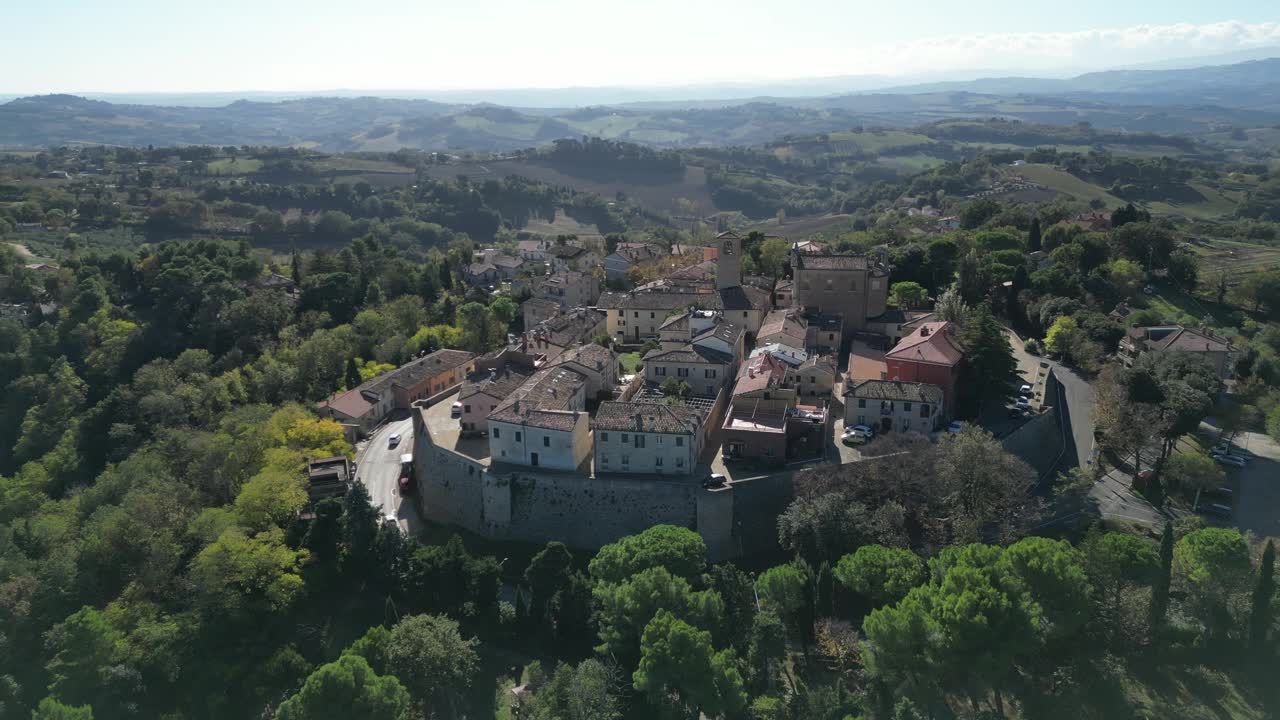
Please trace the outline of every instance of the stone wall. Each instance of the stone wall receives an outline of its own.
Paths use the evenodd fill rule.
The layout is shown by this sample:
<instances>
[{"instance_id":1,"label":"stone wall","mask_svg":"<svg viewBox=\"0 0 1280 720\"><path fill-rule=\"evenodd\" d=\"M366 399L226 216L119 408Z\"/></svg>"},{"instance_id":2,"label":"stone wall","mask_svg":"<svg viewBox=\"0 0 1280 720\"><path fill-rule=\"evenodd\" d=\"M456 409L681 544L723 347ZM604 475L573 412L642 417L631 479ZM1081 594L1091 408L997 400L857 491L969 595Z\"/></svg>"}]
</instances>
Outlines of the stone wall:
<instances>
[{"instance_id":1,"label":"stone wall","mask_svg":"<svg viewBox=\"0 0 1280 720\"><path fill-rule=\"evenodd\" d=\"M1063 416L1057 403L1059 385L1051 369L1046 378L1042 397L1053 405L1044 405L1041 413L1032 418L1001 440L1004 450L1020 458L1034 468L1039 476L1043 478L1053 473L1064 448ZM1065 432L1069 434L1070 430L1066 427Z\"/></svg>"}]
</instances>

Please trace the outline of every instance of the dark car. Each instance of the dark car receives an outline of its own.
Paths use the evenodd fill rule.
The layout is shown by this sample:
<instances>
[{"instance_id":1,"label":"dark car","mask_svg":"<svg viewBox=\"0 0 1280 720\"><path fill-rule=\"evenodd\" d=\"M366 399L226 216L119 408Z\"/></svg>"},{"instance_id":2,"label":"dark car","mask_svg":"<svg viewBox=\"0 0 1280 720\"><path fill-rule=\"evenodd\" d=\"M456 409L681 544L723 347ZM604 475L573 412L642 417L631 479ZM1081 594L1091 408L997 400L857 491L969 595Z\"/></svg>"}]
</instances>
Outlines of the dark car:
<instances>
[{"instance_id":1,"label":"dark car","mask_svg":"<svg viewBox=\"0 0 1280 720\"><path fill-rule=\"evenodd\" d=\"M1201 503L1197 509L1199 513L1226 519L1230 518L1232 514L1231 508L1228 504L1214 503Z\"/></svg>"},{"instance_id":2,"label":"dark car","mask_svg":"<svg viewBox=\"0 0 1280 720\"><path fill-rule=\"evenodd\" d=\"M712 474L702 480L702 488L716 488L723 487L726 482L725 476L721 474Z\"/></svg>"}]
</instances>

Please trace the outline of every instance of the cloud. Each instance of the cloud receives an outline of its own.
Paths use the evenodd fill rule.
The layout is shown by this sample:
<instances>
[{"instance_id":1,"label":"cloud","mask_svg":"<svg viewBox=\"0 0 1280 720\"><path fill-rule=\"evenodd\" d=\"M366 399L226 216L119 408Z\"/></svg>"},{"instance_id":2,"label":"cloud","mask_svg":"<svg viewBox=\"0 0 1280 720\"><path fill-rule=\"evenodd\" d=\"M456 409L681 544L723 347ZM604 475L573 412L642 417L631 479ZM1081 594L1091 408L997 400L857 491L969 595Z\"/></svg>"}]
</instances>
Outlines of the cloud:
<instances>
[{"instance_id":1,"label":"cloud","mask_svg":"<svg viewBox=\"0 0 1280 720\"><path fill-rule=\"evenodd\" d=\"M1280 23L1271 22L1254 24L1228 21L1201 25L1190 24L1150 25L1065 32L1023 32L929 37L903 43L878 45L855 49L829 48L799 52L806 64L838 68L837 73L867 73L897 75L968 69L998 69L1043 70L1111 67L1174 58L1191 57L1280 45ZM788 62L788 70L802 63Z\"/></svg>"}]
</instances>

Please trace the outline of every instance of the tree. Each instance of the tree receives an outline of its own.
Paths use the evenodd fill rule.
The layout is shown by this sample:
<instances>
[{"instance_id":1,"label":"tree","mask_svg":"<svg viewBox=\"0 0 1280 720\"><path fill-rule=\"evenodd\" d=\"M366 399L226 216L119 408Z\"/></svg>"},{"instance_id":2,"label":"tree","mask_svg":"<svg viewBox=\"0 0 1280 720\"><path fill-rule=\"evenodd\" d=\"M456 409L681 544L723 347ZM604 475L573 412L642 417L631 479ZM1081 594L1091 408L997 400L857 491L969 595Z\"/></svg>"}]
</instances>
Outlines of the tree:
<instances>
[{"instance_id":1,"label":"tree","mask_svg":"<svg viewBox=\"0 0 1280 720\"><path fill-rule=\"evenodd\" d=\"M530 588L532 595L531 615L540 623L550 619L548 614L558 595L570 587L572 580L572 569L573 557L565 545L559 542L549 542L544 549L534 556L525 570L523 578Z\"/></svg>"},{"instance_id":2,"label":"tree","mask_svg":"<svg viewBox=\"0 0 1280 720\"><path fill-rule=\"evenodd\" d=\"M93 712L91 706L73 706L64 704L51 697L45 697L39 704L32 715L32 720L93 720Z\"/></svg>"},{"instance_id":3,"label":"tree","mask_svg":"<svg viewBox=\"0 0 1280 720\"><path fill-rule=\"evenodd\" d=\"M1121 293L1127 295L1134 293L1143 279L1143 271L1141 266L1135 261L1123 258L1119 258L1108 263L1106 267L1107 276Z\"/></svg>"},{"instance_id":4,"label":"tree","mask_svg":"<svg viewBox=\"0 0 1280 720\"><path fill-rule=\"evenodd\" d=\"M675 377L669 377L660 384L660 389L664 396L671 398L680 398L687 397L691 391L691 387L688 382Z\"/></svg>"},{"instance_id":5,"label":"tree","mask_svg":"<svg viewBox=\"0 0 1280 720\"><path fill-rule=\"evenodd\" d=\"M590 575L599 582L614 583L624 581L642 571L655 567L663 567L673 575L681 578L690 579L701 573L705 566L706 546L701 536L691 530L671 525L656 525L638 534L625 537L600 549L589 565Z\"/></svg>"},{"instance_id":6,"label":"tree","mask_svg":"<svg viewBox=\"0 0 1280 720\"><path fill-rule=\"evenodd\" d=\"M711 642L711 634L682 621L667 611L659 611L645 629L641 643L641 662L633 677L634 687L648 696L656 706L672 700L692 716L703 714L711 717L738 712L747 704L743 680L736 667L736 660L732 650L715 652Z\"/></svg>"},{"instance_id":7,"label":"tree","mask_svg":"<svg viewBox=\"0 0 1280 720\"><path fill-rule=\"evenodd\" d=\"M992 404L1003 404L1016 387L1017 362L1007 338L991 314L988 306L984 303L973 310L961 330L959 337L960 344L965 350L964 374L966 381L963 386L971 389L969 400L970 407L978 411Z\"/></svg>"},{"instance_id":8,"label":"tree","mask_svg":"<svg viewBox=\"0 0 1280 720\"><path fill-rule=\"evenodd\" d=\"M1045 338L1045 347L1049 353L1059 356L1069 356L1072 348L1075 344L1079 331L1077 322L1071 317L1066 314L1057 318L1050 327Z\"/></svg>"},{"instance_id":9,"label":"tree","mask_svg":"<svg viewBox=\"0 0 1280 720\"><path fill-rule=\"evenodd\" d=\"M1028 252L1034 252L1040 251L1042 246L1042 235L1039 217L1032 217L1028 232Z\"/></svg>"},{"instance_id":10,"label":"tree","mask_svg":"<svg viewBox=\"0 0 1280 720\"><path fill-rule=\"evenodd\" d=\"M1133 534L1121 532L1111 532L1091 536L1083 542L1086 569L1094 586L1098 590L1099 600L1105 615L1111 618L1110 626L1113 636L1119 632L1122 615L1122 601L1125 590L1154 581L1157 577L1159 566L1159 557L1154 543Z\"/></svg>"},{"instance_id":11,"label":"tree","mask_svg":"<svg viewBox=\"0 0 1280 720\"><path fill-rule=\"evenodd\" d=\"M84 607L53 627L46 638L46 647L51 657L46 667L50 677L49 691L57 698L71 704L90 704L97 699L108 679L110 669L122 659L126 648L124 633L113 626L104 614L90 607Z\"/></svg>"},{"instance_id":12,"label":"tree","mask_svg":"<svg viewBox=\"0 0 1280 720\"><path fill-rule=\"evenodd\" d=\"M1271 629L1273 616L1273 602L1275 593L1274 570L1275 553L1274 540L1268 539L1262 554L1256 582L1251 599L1251 608L1248 639L1250 648L1256 651L1264 650L1268 641L1268 635Z\"/></svg>"},{"instance_id":13,"label":"tree","mask_svg":"<svg viewBox=\"0 0 1280 720\"><path fill-rule=\"evenodd\" d=\"M357 480L342 499L343 511L341 526L341 533L346 552L345 559L347 566L358 571L365 567L372 554L378 526L378 511L372 504L367 488L362 481Z\"/></svg>"},{"instance_id":14,"label":"tree","mask_svg":"<svg viewBox=\"0 0 1280 720\"><path fill-rule=\"evenodd\" d=\"M891 293L894 304L901 309L909 309L921 307L927 299L927 292L925 288L916 282L901 282L892 284Z\"/></svg>"},{"instance_id":15,"label":"tree","mask_svg":"<svg viewBox=\"0 0 1280 720\"><path fill-rule=\"evenodd\" d=\"M1180 453L1170 457L1162 469L1162 476L1170 487L1183 489L1196 492L1197 500L1201 491L1208 490L1221 486L1225 479L1225 473L1215 461L1206 455L1199 453Z\"/></svg>"},{"instance_id":16,"label":"tree","mask_svg":"<svg viewBox=\"0 0 1280 720\"><path fill-rule=\"evenodd\" d=\"M912 551L899 548L888 548L878 545L867 545L859 548L855 553L842 557L834 571L836 578L848 589L863 596L874 606L897 602L925 579L925 569L923 561Z\"/></svg>"},{"instance_id":17,"label":"tree","mask_svg":"<svg viewBox=\"0 0 1280 720\"><path fill-rule=\"evenodd\" d=\"M1173 558L1173 574L1189 592L1197 607L1207 638L1214 639L1229 627L1231 621L1228 599L1241 590L1251 568L1245 539L1237 530L1223 528L1204 528L1187 534L1175 544Z\"/></svg>"},{"instance_id":18,"label":"tree","mask_svg":"<svg viewBox=\"0 0 1280 720\"><path fill-rule=\"evenodd\" d=\"M1038 507L1030 494L1035 478L1034 472L1021 460L1006 452L990 434L974 425L943 439L936 462L936 493L950 518L951 532L957 542L978 541L993 527L1005 537L1011 537L1038 519Z\"/></svg>"},{"instance_id":19,"label":"tree","mask_svg":"<svg viewBox=\"0 0 1280 720\"><path fill-rule=\"evenodd\" d=\"M759 691L768 691L773 689L778 667L783 666L786 655L786 634L785 627L780 617L773 612L765 611L756 614L751 630L751 638L748 653L748 665L750 669L753 686Z\"/></svg>"},{"instance_id":20,"label":"tree","mask_svg":"<svg viewBox=\"0 0 1280 720\"><path fill-rule=\"evenodd\" d=\"M275 720L345 720L349 718L388 718L408 720L409 694L396 677L376 675L362 657L354 655L343 655L333 662L322 666L309 676L298 693L285 700L276 711Z\"/></svg>"},{"instance_id":21,"label":"tree","mask_svg":"<svg viewBox=\"0 0 1280 720\"><path fill-rule=\"evenodd\" d=\"M387 649L387 660L390 671L405 683L416 701L431 712L443 713L443 708L452 706L460 691L469 685L477 667L477 639L463 639L456 621L440 615L415 615L404 618L393 627Z\"/></svg>"},{"instance_id":22,"label":"tree","mask_svg":"<svg viewBox=\"0 0 1280 720\"><path fill-rule=\"evenodd\" d=\"M361 374L355 358L352 357L347 359L344 374L344 382L345 386L348 390L356 388L363 382Z\"/></svg>"},{"instance_id":23,"label":"tree","mask_svg":"<svg viewBox=\"0 0 1280 720\"><path fill-rule=\"evenodd\" d=\"M1166 621L1172 577L1172 567L1175 543L1172 522L1167 520L1162 532L1159 556L1159 562L1152 588L1152 593L1150 607L1150 623L1153 635L1158 635L1164 627Z\"/></svg>"},{"instance_id":24,"label":"tree","mask_svg":"<svg viewBox=\"0 0 1280 720\"><path fill-rule=\"evenodd\" d=\"M493 312L489 307L477 302L469 302L457 308L457 325L463 333L463 343L465 348L473 352L485 352L493 345L495 337L499 332L505 334L505 327L499 326Z\"/></svg>"},{"instance_id":25,"label":"tree","mask_svg":"<svg viewBox=\"0 0 1280 720\"><path fill-rule=\"evenodd\" d=\"M1151 216L1148 211L1137 208L1132 203L1128 203L1125 207L1119 208L1112 212L1110 220L1114 228L1118 228L1129 223L1140 222L1145 223L1150 221Z\"/></svg>"},{"instance_id":26,"label":"tree","mask_svg":"<svg viewBox=\"0 0 1280 720\"><path fill-rule=\"evenodd\" d=\"M592 592L597 606L596 621L602 643L598 649L614 657L625 666L634 666L642 631L657 612L664 611L705 628L716 629L724 615L724 601L713 591L693 591L688 581L672 575L665 567L652 567L620 582L599 582Z\"/></svg>"},{"instance_id":27,"label":"tree","mask_svg":"<svg viewBox=\"0 0 1280 720\"><path fill-rule=\"evenodd\" d=\"M292 524L298 512L304 508L308 500L305 479L293 469L268 468L251 479L242 487L235 501L235 508L247 528L258 532L274 527L286 527Z\"/></svg>"},{"instance_id":28,"label":"tree","mask_svg":"<svg viewBox=\"0 0 1280 720\"><path fill-rule=\"evenodd\" d=\"M621 717L621 704L616 692L617 679L612 668L593 658L582 662L575 668L565 664L560 664L548 682L536 690L532 697L521 705L519 717L534 720L616 720Z\"/></svg>"},{"instance_id":29,"label":"tree","mask_svg":"<svg viewBox=\"0 0 1280 720\"><path fill-rule=\"evenodd\" d=\"M955 288L951 286L938 297L935 309L940 319L962 326L969 313L969 309L960 294Z\"/></svg>"},{"instance_id":30,"label":"tree","mask_svg":"<svg viewBox=\"0 0 1280 720\"><path fill-rule=\"evenodd\" d=\"M769 238L759 245L759 257L757 261L761 272L770 278L778 279L783 273L790 250L790 244L785 240L778 238Z\"/></svg>"},{"instance_id":31,"label":"tree","mask_svg":"<svg viewBox=\"0 0 1280 720\"><path fill-rule=\"evenodd\" d=\"M802 633L808 632L799 626L800 617L806 605L806 587L810 581L807 571L797 563L790 563L771 568L762 573L756 581L756 588L763 606L779 614Z\"/></svg>"},{"instance_id":32,"label":"tree","mask_svg":"<svg viewBox=\"0 0 1280 720\"><path fill-rule=\"evenodd\" d=\"M251 537L239 528L230 528L223 531L216 541L203 549L193 560L189 575L203 604L211 610L226 612L259 609L280 610L290 605L304 586L298 570L309 553L305 550L293 550L284 544L284 532L278 528L270 528Z\"/></svg>"},{"instance_id":33,"label":"tree","mask_svg":"<svg viewBox=\"0 0 1280 720\"><path fill-rule=\"evenodd\" d=\"M1252 300L1254 309L1257 310L1265 308L1270 314L1280 313L1280 271L1273 270L1249 275L1241 282L1241 290L1244 296Z\"/></svg>"}]
</instances>

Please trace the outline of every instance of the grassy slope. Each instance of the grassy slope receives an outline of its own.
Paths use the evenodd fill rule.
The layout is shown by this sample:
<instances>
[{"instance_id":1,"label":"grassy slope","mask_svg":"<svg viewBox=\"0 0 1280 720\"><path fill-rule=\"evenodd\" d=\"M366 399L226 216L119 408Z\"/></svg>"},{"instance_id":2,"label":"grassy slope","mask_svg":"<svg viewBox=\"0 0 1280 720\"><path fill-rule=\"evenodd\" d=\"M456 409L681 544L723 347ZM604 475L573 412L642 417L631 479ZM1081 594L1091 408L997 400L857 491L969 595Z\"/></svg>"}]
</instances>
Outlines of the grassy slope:
<instances>
[{"instance_id":1,"label":"grassy slope","mask_svg":"<svg viewBox=\"0 0 1280 720\"><path fill-rule=\"evenodd\" d=\"M1070 195L1081 201L1088 202L1097 198L1111 208L1124 206L1126 202L1108 193L1100 187L1082 180L1067 172L1046 164L1028 164L1007 170L1009 177L1020 176L1063 194Z\"/></svg>"},{"instance_id":2,"label":"grassy slope","mask_svg":"<svg viewBox=\"0 0 1280 720\"><path fill-rule=\"evenodd\" d=\"M208 172L213 175L241 175L254 173L262 169L263 161L252 158L222 158L208 163Z\"/></svg>"}]
</instances>

